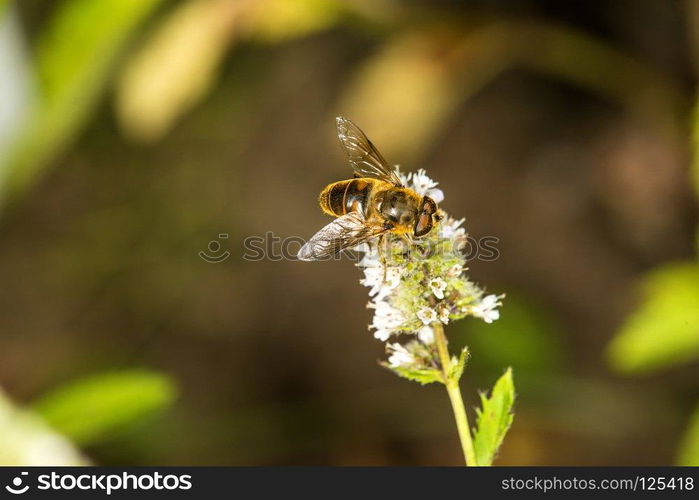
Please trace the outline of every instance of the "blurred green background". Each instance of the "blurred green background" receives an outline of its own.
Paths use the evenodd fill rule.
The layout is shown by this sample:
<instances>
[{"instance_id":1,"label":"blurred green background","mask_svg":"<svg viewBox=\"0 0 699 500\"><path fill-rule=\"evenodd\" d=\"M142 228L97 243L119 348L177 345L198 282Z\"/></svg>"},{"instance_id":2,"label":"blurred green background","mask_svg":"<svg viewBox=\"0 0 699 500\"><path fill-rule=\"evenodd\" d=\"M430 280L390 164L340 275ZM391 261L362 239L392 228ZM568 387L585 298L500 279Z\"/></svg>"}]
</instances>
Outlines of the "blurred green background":
<instances>
[{"instance_id":1,"label":"blurred green background","mask_svg":"<svg viewBox=\"0 0 699 500\"><path fill-rule=\"evenodd\" d=\"M377 365L384 347L367 332L366 290L357 283L361 273L348 262L245 261L243 241L249 235L309 236L326 221L315 201L323 185L350 175L334 132L334 115L347 115L363 128L390 161L409 171L425 167L446 193L445 210L465 218L470 235L499 237L500 259L490 262L472 261L470 275L494 293L507 292L501 320L491 325L468 319L446 328L453 346L469 345L473 355L462 384L469 408L507 366L513 366L518 393L516 417L496 465L626 465L699 464L699 267L697 263L699 171L693 158L699 132L693 112L699 56L699 2L643 0L564 2L549 0L402 1L398 0L0 0L0 464L200 465L454 465L462 458L443 388L407 383ZM222 233L221 250L232 255L216 265L197 255Z\"/></svg>"}]
</instances>

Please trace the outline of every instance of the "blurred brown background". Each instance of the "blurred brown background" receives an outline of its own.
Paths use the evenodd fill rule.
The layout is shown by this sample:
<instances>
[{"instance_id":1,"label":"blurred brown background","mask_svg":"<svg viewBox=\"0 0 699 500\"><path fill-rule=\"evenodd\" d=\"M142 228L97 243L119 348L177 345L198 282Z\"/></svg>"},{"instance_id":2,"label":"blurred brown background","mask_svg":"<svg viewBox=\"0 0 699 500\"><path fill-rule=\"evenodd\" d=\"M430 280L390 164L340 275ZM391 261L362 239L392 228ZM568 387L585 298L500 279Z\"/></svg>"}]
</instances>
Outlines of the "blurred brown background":
<instances>
[{"instance_id":1,"label":"blurred brown background","mask_svg":"<svg viewBox=\"0 0 699 500\"><path fill-rule=\"evenodd\" d=\"M690 291L679 314L680 328L691 328L674 357L657 369L608 346L644 300L638 284L650 273L673 261L696 262L697 204L690 177L692 107L696 74L697 13L692 2L655 0L571 3L527 0L437 1L206 0L97 2L25 0L5 3L2 10L0 113L1 172L0 255L0 385L12 405L45 417L94 464L362 465L453 465L462 459L444 389L408 383L377 365L384 348L366 329L371 317L359 271L348 262L245 261L243 240L250 235L309 236L327 221L315 203L322 186L350 175L335 135L334 117L342 113L360 125L389 159L407 171L424 167L446 193L443 209L465 220L470 235L499 237L499 260L471 263L470 276L492 292L506 294L501 321L487 326L469 318L446 328L453 346L468 344L473 354L462 385L469 409L507 366L513 366L518 395L515 420L496 463L503 465L662 465L676 462L699 396L697 302ZM60 388L97 375L138 369L161 376L171 394L126 425L111 425L83 440L79 430L63 429L56 412L72 423L93 413L55 401ZM198 257L218 235L229 258L215 265ZM659 329L660 343L673 340Z\"/></svg>"}]
</instances>

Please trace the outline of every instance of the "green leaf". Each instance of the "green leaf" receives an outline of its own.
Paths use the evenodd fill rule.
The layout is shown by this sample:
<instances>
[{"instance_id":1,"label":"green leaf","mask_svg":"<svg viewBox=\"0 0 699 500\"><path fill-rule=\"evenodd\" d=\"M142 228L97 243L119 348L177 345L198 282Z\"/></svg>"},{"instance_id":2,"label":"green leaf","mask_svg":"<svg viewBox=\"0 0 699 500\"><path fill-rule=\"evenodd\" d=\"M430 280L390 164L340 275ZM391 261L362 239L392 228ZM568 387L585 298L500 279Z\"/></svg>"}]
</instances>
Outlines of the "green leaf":
<instances>
[{"instance_id":1,"label":"green leaf","mask_svg":"<svg viewBox=\"0 0 699 500\"><path fill-rule=\"evenodd\" d=\"M131 56L118 83L116 105L117 115L125 132L135 139L145 141L157 141L172 128L177 120L198 103L211 89L217 80L221 64L228 49L238 37L232 36L240 23L240 17L246 10L243 4L214 1L201 1L197 0L181 3L155 27L139 52Z\"/></svg>"},{"instance_id":2,"label":"green leaf","mask_svg":"<svg viewBox=\"0 0 699 500\"><path fill-rule=\"evenodd\" d=\"M698 405L690 419L690 421L681 441L680 447L677 460L677 465L684 466L699 466L699 407Z\"/></svg>"},{"instance_id":3,"label":"green leaf","mask_svg":"<svg viewBox=\"0 0 699 500\"><path fill-rule=\"evenodd\" d=\"M89 377L59 388L36 403L35 408L53 428L82 445L92 444L114 433L139 422L171 405L175 397L175 387L169 378L155 373L137 370L103 374Z\"/></svg>"},{"instance_id":4,"label":"green leaf","mask_svg":"<svg viewBox=\"0 0 699 500\"><path fill-rule=\"evenodd\" d=\"M480 394L482 407L477 410L477 419L473 442L476 455L477 465L491 465L500 446L513 420L512 409L515 397L512 371L509 367L496 383L489 398L484 392Z\"/></svg>"},{"instance_id":5,"label":"green leaf","mask_svg":"<svg viewBox=\"0 0 699 500\"><path fill-rule=\"evenodd\" d=\"M415 162L428 149L457 108L467 85L454 85L454 71L463 66L462 62L447 55L455 48L444 42L443 38L427 31L406 30L402 33L388 38L387 42L371 56L362 61L356 73L344 87L338 108L371 133L373 141L380 145L385 154L401 163ZM398 129L402 130L400 136L394 133Z\"/></svg>"},{"instance_id":6,"label":"green leaf","mask_svg":"<svg viewBox=\"0 0 699 500\"><path fill-rule=\"evenodd\" d=\"M664 266L648 274L643 281L643 302L626 320L609 346L607 353L611 366L619 372L628 373L638 373L647 372L695 360L699 357L699 266L693 263L678 263Z\"/></svg>"},{"instance_id":7,"label":"green leaf","mask_svg":"<svg viewBox=\"0 0 699 500\"><path fill-rule=\"evenodd\" d=\"M31 121L8 161L10 170L7 189L12 192L26 187L46 165L48 161L68 144L86 121L98 102L116 57L132 32L154 9L162 0L67 0L59 3L46 27L39 35L35 54L41 100Z\"/></svg>"},{"instance_id":8,"label":"green leaf","mask_svg":"<svg viewBox=\"0 0 699 500\"><path fill-rule=\"evenodd\" d=\"M305 36L328 28L336 23L345 9L344 3L336 0L266 0L255 3L250 23L252 32L254 37L270 42L280 42L288 39Z\"/></svg>"},{"instance_id":9,"label":"green leaf","mask_svg":"<svg viewBox=\"0 0 699 500\"><path fill-rule=\"evenodd\" d=\"M458 360L455 358L453 358L452 367L449 373L449 379L458 383L462 375L467 361L469 357L469 351L468 347L464 347L461 351Z\"/></svg>"},{"instance_id":10,"label":"green leaf","mask_svg":"<svg viewBox=\"0 0 699 500\"><path fill-rule=\"evenodd\" d=\"M439 370L427 369L413 369L398 367L393 367L386 363L380 363L386 368L392 371L402 378L417 382L423 385L436 382L443 382L442 374Z\"/></svg>"},{"instance_id":11,"label":"green leaf","mask_svg":"<svg viewBox=\"0 0 699 500\"><path fill-rule=\"evenodd\" d=\"M34 96L34 80L33 69L27 55L25 39L21 19L16 7L0 0L0 76L0 123L0 186L8 174L3 164L3 160L12 149L21 135L22 131L33 111Z\"/></svg>"}]
</instances>

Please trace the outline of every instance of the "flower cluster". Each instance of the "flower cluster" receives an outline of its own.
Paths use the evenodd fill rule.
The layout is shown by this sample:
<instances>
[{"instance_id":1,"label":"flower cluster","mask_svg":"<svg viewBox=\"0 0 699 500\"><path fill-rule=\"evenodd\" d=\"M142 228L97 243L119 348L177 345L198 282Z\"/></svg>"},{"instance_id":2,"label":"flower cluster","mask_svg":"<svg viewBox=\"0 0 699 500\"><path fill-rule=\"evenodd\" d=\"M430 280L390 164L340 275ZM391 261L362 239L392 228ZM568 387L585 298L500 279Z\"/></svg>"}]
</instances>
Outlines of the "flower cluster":
<instances>
[{"instance_id":1,"label":"flower cluster","mask_svg":"<svg viewBox=\"0 0 699 500\"><path fill-rule=\"evenodd\" d=\"M463 250L468 241L462 220L453 219L440 210L441 219L427 235L407 244L399 237L391 235L383 240L382 249L375 243L357 248L365 253L358 266L363 269L364 277L360 282L369 288L370 301L368 307L374 310L373 320L370 326L376 338L387 343L388 367L395 369L421 370L434 368L434 324L444 324L469 316L477 317L489 323L498 319L502 296L488 295L465 276L466 262ZM423 169L415 173L400 175L405 185L420 194L429 196L439 203L445 198L436 182L429 178ZM398 337L406 334L412 337L407 343L398 343ZM388 342L393 336L396 341Z\"/></svg>"}]
</instances>

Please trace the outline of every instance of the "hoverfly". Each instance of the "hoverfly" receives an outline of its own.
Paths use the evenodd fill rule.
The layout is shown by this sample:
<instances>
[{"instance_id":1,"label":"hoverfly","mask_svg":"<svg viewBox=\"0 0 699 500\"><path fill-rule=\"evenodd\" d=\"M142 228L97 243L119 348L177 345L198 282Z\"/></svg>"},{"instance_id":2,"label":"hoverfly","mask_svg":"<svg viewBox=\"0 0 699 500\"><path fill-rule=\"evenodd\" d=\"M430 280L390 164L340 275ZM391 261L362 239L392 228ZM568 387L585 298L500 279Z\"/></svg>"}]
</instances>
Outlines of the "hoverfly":
<instances>
[{"instance_id":1,"label":"hoverfly","mask_svg":"<svg viewBox=\"0 0 699 500\"><path fill-rule=\"evenodd\" d=\"M331 183L320 192L319 203L322 211L337 218L318 231L298 252L298 259L306 261L319 260L334 256L341 251L384 236L389 233L397 234L409 242L430 232L435 222L440 219L436 202L428 196L422 196L413 190L405 187L395 170L390 166L363 132L347 118L337 117L337 132L354 172L354 178Z\"/></svg>"}]
</instances>

